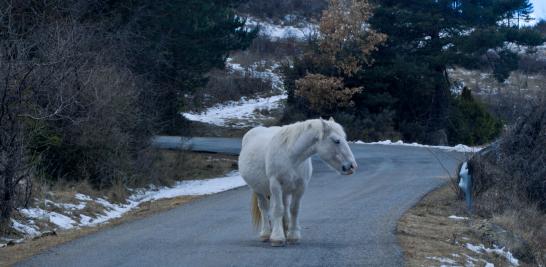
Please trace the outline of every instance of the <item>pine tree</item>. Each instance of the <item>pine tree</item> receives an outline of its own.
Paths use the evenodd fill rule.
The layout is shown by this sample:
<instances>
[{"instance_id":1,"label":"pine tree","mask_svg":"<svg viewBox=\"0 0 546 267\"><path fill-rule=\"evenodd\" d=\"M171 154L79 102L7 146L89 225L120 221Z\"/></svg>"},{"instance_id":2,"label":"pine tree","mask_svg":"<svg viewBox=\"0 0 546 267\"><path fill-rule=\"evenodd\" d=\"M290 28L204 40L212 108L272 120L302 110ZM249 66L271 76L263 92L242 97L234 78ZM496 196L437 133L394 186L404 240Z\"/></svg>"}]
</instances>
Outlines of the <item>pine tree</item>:
<instances>
[{"instance_id":1,"label":"pine tree","mask_svg":"<svg viewBox=\"0 0 546 267\"><path fill-rule=\"evenodd\" d=\"M423 0L402 1L392 0L378 0L378 7L370 21L371 26L389 36L386 44L374 55L376 62L372 69L360 77L376 93L388 92L396 101L397 122L406 139L410 139L437 143L442 141L432 139L439 132L445 132L450 118L449 106L453 99L449 91L448 67L458 66L472 69L484 66L489 66L499 81L506 79L511 71L517 68L517 55L504 46L505 41L523 45L538 45L544 41L535 31L528 28L519 28L517 24L528 19L532 8L528 0L508 0L504 1L484 0L439 0L435 1ZM360 104L366 105L365 98Z\"/></svg>"},{"instance_id":2,"label":"pine tree","mask_svg":"<svg viewBox=\"0 0 546 267\"><path fill-rule=\"evenodd\" d=\"M179 110L183 102L184 95L204 86L207 82L206 73L213 68L223 68L229 51L247 48L257 33L257 29L250 31L244 28L245 20L235 15L235 9L243 0L182 0L160 1L134 0L96 0L96 4L90 4L87 12L82 15L82 20L98 20L102 19L111 25L112 31L119 33L128 39L128 45L132 46L130 57L133 68L137 73L145 75L156 84L158 89L152 96L167 131L171 132L176 129L180 122Z\"/></svg>"}]
</instances>

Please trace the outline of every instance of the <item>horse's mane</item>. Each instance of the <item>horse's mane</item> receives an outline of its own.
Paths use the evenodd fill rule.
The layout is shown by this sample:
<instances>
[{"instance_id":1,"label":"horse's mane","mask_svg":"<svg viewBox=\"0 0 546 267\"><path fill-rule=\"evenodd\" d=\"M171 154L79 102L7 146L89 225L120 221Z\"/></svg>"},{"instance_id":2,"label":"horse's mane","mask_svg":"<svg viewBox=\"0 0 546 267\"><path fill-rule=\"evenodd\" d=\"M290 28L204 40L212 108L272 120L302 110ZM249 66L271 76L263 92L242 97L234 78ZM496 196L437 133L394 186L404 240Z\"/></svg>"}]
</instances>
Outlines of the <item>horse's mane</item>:
<instances>
[{"instance_id":1,"label":"horse's mane","mask_svg":"<svg viewBox=\"0 0 546 267\"><path fill-rule=\"evenodd\" d=\"M311 119L308 120L287 125L281 127L277 135L281 144L289 146L293 145L296 141L302 134L310 129L312 129L315 136L320 141L323 137L324 133L330 131L334 131L344 137L347 137L342 127L337 123L333 121L324 120L320 119ZM327 126L327 129L323 128Z\"/></svg>"}]
</instances>

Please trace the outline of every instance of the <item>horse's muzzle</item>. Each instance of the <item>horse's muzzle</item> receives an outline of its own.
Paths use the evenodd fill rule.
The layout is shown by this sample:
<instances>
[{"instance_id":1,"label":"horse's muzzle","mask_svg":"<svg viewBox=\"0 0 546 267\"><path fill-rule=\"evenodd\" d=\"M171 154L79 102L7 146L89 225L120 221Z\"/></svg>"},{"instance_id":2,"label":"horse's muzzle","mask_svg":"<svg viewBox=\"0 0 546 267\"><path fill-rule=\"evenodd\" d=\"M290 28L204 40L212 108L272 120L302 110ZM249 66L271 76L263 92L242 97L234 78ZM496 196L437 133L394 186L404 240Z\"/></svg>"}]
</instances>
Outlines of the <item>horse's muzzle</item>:
<instances>
[{"instance_id":1,"label":"horse's muzzle","mask_svg":"<svg viewBox=\"0 0 546 267\"><path fill-rule=\"evenodd\" d=\"M355 164L351 163L345 163L347 164L343 164L341 168L342 170L342 174L346 175L350 175L353 174L357 167L355 162Z\"/></svg>"}]
</instances>

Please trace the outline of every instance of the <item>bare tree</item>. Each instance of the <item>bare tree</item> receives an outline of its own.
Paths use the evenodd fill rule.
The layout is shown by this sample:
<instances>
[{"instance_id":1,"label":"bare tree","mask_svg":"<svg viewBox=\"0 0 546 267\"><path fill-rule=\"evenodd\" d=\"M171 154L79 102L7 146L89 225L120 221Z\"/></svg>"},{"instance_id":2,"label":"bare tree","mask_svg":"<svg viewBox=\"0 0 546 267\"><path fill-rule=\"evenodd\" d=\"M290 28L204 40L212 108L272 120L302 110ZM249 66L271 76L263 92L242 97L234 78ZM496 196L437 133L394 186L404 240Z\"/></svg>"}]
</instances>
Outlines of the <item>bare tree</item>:
<instances>
[{"instance_id":1,"label":"bare tree","mask_svg":"<svg viewBox=\"0 0 546 267\"><path fill-rule=\"evenodd\" d=\"M135 168L135 154L146 145L149 133L146 129L147 122L139 104L146 83L130 71L119 47L119 37L102 29L100 24L82 23L68 15L62 19L57 19L58 14L45 14L51 10L63 10L63 2L48 2L44 9L33 8L33 2L3 1L0 5L0 223L6 225L15 207L26 204L29 198L33 175L37 175L36 169L53 181L74 180L88 180L98 187L104 187L120 181L124 184L135 177L128 172ZM36 5L45 4L38 1Z\"/></svg>"}]
</instances>

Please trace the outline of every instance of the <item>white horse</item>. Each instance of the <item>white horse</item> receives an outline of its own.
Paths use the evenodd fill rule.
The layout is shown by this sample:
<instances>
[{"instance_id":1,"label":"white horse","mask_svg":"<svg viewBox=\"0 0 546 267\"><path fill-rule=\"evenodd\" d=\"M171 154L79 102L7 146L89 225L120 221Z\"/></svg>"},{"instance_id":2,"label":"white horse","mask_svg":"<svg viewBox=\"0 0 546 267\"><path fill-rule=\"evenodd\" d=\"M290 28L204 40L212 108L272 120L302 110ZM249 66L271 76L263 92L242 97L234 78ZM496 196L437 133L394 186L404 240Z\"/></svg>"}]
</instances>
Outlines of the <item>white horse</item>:
<instances>
[{"instance_id":1,"label":"white horse","mask_svg":"<svg viewBox=\"0 0 546 267\"><path fill-rule=\"evenodd\" d=\"M298 216L301 198L312 175L312 165L311 156L317 154L328 165L341 174L350 175L356 170L357 164L346 140L346 135L342 127L331 118L330 120L316 119L299 122L281 127L257 127L252 129L245 134L242 141L242 147L239 159L239 170L241 175L252 190L252 214L254 224L258 228L261 224L260 239L265 242L270 241L272 246L284 246L286 239L290 243L297 243L301 237Z\"/></svg>"}]
</instances>

